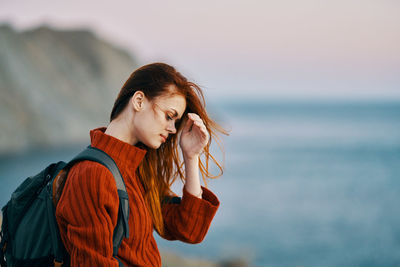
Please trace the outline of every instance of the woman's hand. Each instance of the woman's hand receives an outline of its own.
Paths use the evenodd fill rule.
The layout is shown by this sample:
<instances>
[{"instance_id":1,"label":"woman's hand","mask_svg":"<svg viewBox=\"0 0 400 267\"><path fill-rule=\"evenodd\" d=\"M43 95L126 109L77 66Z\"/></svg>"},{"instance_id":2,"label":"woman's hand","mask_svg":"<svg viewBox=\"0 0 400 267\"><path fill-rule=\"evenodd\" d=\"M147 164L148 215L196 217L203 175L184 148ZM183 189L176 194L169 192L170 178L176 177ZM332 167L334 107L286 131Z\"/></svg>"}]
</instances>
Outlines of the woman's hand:
<instances>
[{"instance_id":1,"label":"woman's hand","mask_svg":"<svg viewBox=\"0 0 400 267\"><path fill-rule=\"evenodd\" d=\"M209 141L209 134L201 118L197 114L193 113L188 113L186 122L182 131L180 141L180 145L183 154L184 160L190 160L195 158L199 156L203 149Z\"/></svg>"}]
</instances>

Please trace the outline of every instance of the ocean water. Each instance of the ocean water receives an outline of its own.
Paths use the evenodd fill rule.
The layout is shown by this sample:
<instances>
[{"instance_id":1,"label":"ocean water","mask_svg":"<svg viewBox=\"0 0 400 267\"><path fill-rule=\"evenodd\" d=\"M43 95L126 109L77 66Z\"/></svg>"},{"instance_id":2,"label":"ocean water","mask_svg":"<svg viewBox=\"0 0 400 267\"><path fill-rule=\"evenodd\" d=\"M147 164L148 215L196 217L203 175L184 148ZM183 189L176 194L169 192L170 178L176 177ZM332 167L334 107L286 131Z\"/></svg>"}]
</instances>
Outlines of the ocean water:
<instances>
[{"instance_id":1,"label":"ocean water","mask_svg":"<svg viewBox=\"0 0 400 267\"><path fill-rule=\"evenodd\" d=\"M249 101L244 103L238 101L211 105L212 112L225 128L231 129L230 136L224 138L225 160L224 176L208 182L209 187L219 198L221 205L203 242L199 244L188 244L177 241L167 241L155 235L159 248L198 258L215 259L245 258L253 266L400 266L400 215L398 205L400 198L400 102L390 101L365 101L317 102L295 101L277 102ZM45 166L54 159L67 160L80 150L79 146L31 154L0 158L0 206L4 205L11 192L22 179ZM222 155L214 148L218 160L222 160ZM181 185L177 184L175 191L181 194Z\"/></svg>"}]
</instances>

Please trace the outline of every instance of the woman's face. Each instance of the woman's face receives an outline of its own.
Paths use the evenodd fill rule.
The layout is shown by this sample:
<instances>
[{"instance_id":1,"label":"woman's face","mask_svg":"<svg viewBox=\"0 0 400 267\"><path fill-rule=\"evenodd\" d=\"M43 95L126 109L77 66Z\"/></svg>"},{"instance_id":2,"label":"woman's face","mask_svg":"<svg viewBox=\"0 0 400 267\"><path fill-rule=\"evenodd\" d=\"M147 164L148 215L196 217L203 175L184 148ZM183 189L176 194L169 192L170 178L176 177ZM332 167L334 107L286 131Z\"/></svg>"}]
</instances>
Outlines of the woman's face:
<instances>
[{"instance_id":1,"label":"woman's face","mask_svg":"<svg viewBox=\"0 0 400 267\"><path fill-rule=\"evenodd\" d=\"M174 134L178 131L175 127L176 122L180 120L186 108L186 99L181 95L164 95L149 101L146 97L143 103L143 109L135 114L134 125L136 139L146 145L147 147L155 149L159 148L161 144L165 142L169 135ZM152 106L154 103L154 110Z\"/></svg>"}]
</instances>

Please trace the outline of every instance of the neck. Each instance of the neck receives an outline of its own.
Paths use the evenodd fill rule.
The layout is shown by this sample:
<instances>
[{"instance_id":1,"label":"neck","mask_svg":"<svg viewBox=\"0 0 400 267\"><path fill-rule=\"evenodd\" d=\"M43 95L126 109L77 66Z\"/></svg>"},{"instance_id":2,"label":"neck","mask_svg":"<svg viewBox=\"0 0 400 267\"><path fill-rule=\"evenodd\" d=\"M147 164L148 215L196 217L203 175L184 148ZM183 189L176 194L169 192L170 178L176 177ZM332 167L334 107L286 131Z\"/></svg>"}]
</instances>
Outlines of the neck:
<instances>
[{"instance_id":1,"label":"neck","mask_svg":"<svg viewBox=\"0 0 400 267\"><path fill-rule=\"evenodd\" d=\"M107 127L105 134L112 136L124 142L128 143L132 145L136 145L138 141L133 135L132 132L132 126L131 124L127 122L127 120L121 118L121 119L115 118L117 119L112 120Z\"/></svg>"}]
</instances>

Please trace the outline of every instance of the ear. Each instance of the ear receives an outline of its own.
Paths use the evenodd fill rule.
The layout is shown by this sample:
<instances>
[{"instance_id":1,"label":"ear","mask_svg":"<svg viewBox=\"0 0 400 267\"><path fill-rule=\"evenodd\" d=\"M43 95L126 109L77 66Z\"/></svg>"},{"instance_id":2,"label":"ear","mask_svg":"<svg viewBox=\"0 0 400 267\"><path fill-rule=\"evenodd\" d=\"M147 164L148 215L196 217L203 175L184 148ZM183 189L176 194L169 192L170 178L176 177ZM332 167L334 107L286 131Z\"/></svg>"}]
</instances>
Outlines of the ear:
<instances>
[{"instance_id":1,"label":"ear","mask_svg":"<svg viewBox=\"0 0 400 267\"><path fill-rule=\"evenodd\" d=\"M143 92L141 91L136 91L132 97L131 98L131 102L132 106L135 111L139 111L142 110L144 105L145 99L146 98Z\"/></svg>"}]
</instances>

